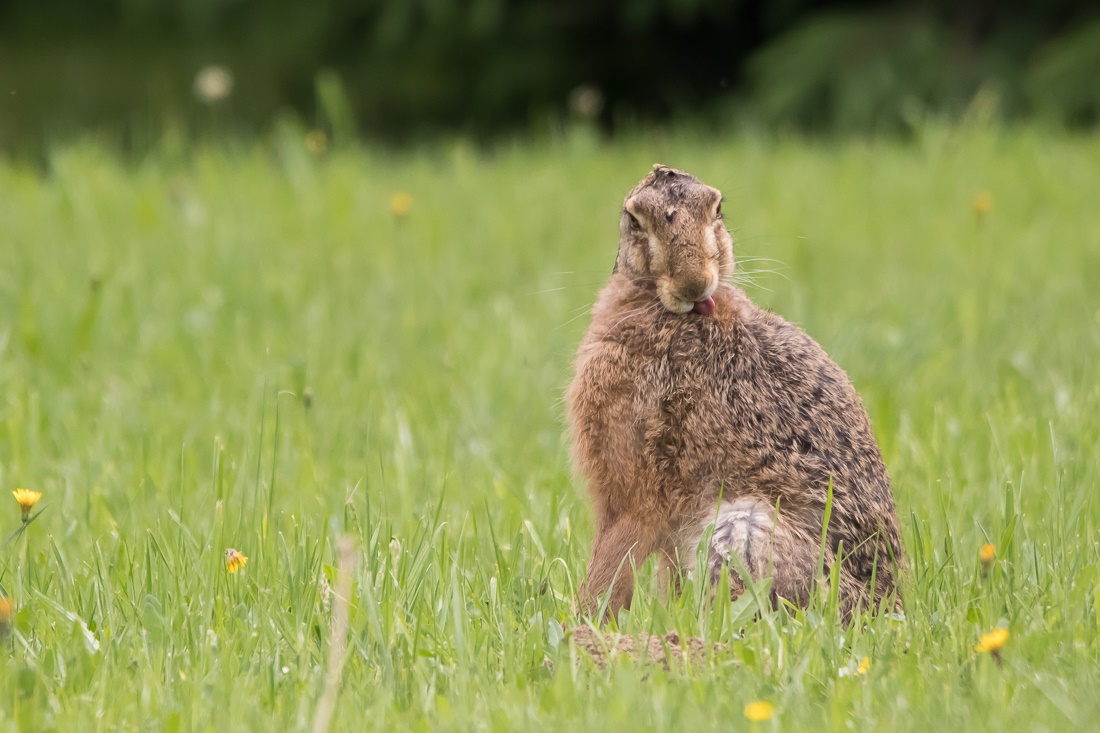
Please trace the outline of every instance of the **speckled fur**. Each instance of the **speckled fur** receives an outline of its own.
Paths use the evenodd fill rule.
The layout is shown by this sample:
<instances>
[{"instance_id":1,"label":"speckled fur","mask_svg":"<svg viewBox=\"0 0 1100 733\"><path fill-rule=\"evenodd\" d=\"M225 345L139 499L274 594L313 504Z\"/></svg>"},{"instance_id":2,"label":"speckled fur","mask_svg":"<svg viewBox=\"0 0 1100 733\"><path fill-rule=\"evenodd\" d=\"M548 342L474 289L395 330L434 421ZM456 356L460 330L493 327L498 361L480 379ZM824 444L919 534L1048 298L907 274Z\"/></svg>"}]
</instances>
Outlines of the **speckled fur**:
<instances>
[{"instance_id":1,"label":"speckled fur","mask_svg":"<svg viewBox=\"0 0 1100 733\"><path fill-rule=\"evenodd\" d=\"M625 199L616 268L593 308L592 323L578 350L574 378L566 394L575 465L588 484L596 515L597 536L577 604L582 613L594 614L601 595L610 590L609 612L629 605L633 590L633 567L657 552L663 575L677 576L683 558L693 557L705 527L717 517L709 569L713 577L734 552L754 577L771 576L773 598L805 605L816 587L824 510L831 480L835 497L823 555L826 575L841 550L840 597L846 615L894 592L904 557L888 476L865 411L847 376L804 331L752 303L742 291L727 282L733 271L733 242L720 217L720 193L688 174L657 165ZM716 306L712 315L678 311L709 294ZM744 590L738 572L730 573L734 595Z\"/></svg>"}]
</instances>

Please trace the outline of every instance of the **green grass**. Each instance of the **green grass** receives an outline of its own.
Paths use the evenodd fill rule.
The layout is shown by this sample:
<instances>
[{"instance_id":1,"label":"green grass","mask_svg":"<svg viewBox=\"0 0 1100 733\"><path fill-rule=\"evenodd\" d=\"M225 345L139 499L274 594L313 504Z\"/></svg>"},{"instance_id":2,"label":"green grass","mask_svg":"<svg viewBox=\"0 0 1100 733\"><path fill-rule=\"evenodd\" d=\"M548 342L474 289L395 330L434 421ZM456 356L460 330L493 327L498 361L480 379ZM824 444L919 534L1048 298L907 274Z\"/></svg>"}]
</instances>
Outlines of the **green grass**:
<instances>
[{"instance_id":1,"label":"green grass","mask_svg":"<svg viewBox=\"0 0 1100 733\"><path fill-rule=\"evenodd\" d=\"M337 538L349 533L359 546L348 655L334 724L347 730L746 730L745 703L771 700L778 713L758 729L1053 730L1095 727L1100 716L1100 469L1100 165L1100 140L1015 131L930 128L912 142L809 143L664 134L599 145L582 137L480 153L459 143L405 156L353 148L312 160L293 135L254 148L183 153L169 145L143 161L122 163L94 143L55 149L45 172L6 161L0 171L0 531L16 530L20 512L6 492L19 486L41 490L44 513L0 553L0 581L18 608L0 652L0 730L291 730L308 728L326 674L329 622L322 579L333 584ZM750 295L807 329L851 376L867 404L893 478L910 564L904 620L880 617L846 630L829 613L771 613L751 623L727 604L703 608L697 586L667 606L658 601L652 565L646 567L624 629L699 635L727 646L700 668L669 672L621 661L603 672L573 661L561 637L592 538L591 512L568 464L560 399L590 303L613 265L620 198L656 160L685 168L722 189ZM1002 624L1011 629L1002 666L973 650L980 634ZM998 565L983 578L976 553L987 540L998 546ZM396 221L388 199L397 190L413 195L412 214ZM222 560L228 546L251 557L243 573L228 575ZM993 194L993 210L980 217L972 203L982 190ZM873 665L864 677L838 673L866 655Z\"/></svg>"}]
</instances>

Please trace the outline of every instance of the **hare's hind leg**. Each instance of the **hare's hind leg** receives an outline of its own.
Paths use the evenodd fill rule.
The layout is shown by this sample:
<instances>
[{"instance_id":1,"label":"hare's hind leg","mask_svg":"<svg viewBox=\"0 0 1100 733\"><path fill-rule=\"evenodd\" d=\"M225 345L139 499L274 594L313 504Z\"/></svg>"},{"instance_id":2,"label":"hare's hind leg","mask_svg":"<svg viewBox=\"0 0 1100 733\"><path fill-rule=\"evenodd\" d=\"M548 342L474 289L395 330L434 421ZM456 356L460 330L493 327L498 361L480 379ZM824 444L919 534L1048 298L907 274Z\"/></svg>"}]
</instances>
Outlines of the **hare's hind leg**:
<instances>
[{"instance_id":1,"label":"hare's hind leg","mask_svg":"<svg viewBox=\"0 0 1100 733\"><path fill-rule=\"evenodd\" d=\"M793 517L782 517L775 507L755 497L724 501L716 514L708 555L708 569L712 586L716 584L723 573L729 573L731 595L734 599L746 591L739 566L755 581L768 577L772 578L771 599L775 604L781 597L801 606L808 602L816 574L818 546L810 535L797 525Z\"/></svg>"}]
</instances>

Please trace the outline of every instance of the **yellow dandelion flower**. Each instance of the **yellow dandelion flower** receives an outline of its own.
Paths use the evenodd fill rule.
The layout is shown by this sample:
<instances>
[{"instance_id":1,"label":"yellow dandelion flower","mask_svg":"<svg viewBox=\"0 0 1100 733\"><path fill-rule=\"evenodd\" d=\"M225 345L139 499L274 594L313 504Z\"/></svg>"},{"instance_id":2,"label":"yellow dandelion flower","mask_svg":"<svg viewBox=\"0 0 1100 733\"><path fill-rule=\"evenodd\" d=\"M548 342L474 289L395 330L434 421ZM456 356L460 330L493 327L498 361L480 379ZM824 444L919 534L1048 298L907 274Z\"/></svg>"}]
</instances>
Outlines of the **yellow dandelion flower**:
<instances>
[{"instance_id":1,"label":"yellow dandelion flower","mask_svg":"<svg viewBox=\"0 0 1100 733\"><path fill-rule=\"evenodd\" d=\"M871 666L871 660L867 657L863 657L860 661L857 668L857 675L864 675L870 670Z\"/></svg>"},{"instance_id":2,"label":"yellow dandelion flower","mask_svg":"<svg viewBox=\"0 0 1100 733\"><path fill-rule=\"evenodd\" d=\"M14 602L7 596L0 596L0 625L7 624L10 622L14 609Z\"/></svg>"},{"instance_id":3,"label":"yellow dandelion flower","mask_svg":"<svg viewBox=\"0 0 1100 733\"><path fill-rule=\"evenodd\" d=\"M996 557L996 550L994 545L987 543L982 546L979 551L979 558L983 566L988 566L992 564Z\"/></svg>"},{"instance_id":4,"label":"yellow dandelion flower","mask_svg":"<svg viewBox=\"0 0 1100 733\"><path fill-rule=\"evenodd\" d=\"M766 721L772 718L775 711L775 707L772 703L765 701L757 701L745 705L744 712L745 717L754 722Z\"/></svg>"},{"instance_id":5,"label":"yellow dandelion flower","mask_svg":"<svg viewBox=\"0 0 1100 733\"><path fill-rule=\"evenodd\" d=\"M394 215L399 218L407 216L411 212L412 206L412 198L410 194L403 192L399 192L392 195L390 200L391 210Z\"/></svg>"},{"instance_id":6,"label":"yellow dandelion flower","mask_svg":"<svg viewBox=\"0 0 1100 733\"><path fill-rule=\"evenodd\" d=\"M982 635L979 642L975 647L975 651L982 652L987 652L996 655L998 655L1008 638L1010 632L1005 628L999 628Z\"/></svg>"},{"instance_id":7,"label":"yellow dandelion flower","mask_svg":"<svg viewBox=\"0 0 1100 733\"><path fill-rule=\"evenodd\" d=\"M235 573L247 564L248 558L239 551L233 548L227 548L225 552L225 561L226 567L229 573Z\"/></svg>"},{"instance_id":8,"label":"yellow dandelion flower","mask_svg":"<svg viewBox=\"0 0 1100 733\"><path fill-rule=\"evenodd\" d=\"M13 496L19 504L22 510L22 522L27 523L30 518L30 513L32 509L42 496L41 492L20 488L12 492Z\"/></svg>"},{"instance_id":9,"label":"yellow dandelion flower","mask_svg":"<svg viewBox=\"0 0 1100 733\"><path fill-rule=\"evenodd\" d=\"M993 203L993 198L991 193L987 191L983 191L976 196L973 203L974 210L979 215L987 214L992 209Z\"/></svg>"},{"instance_id":10,"label":"yellow dandelion flower","mask_svg":"<svg viewBox=\"0 0 1100 733\"><path fill-rule=\"evenodd\" d=\"M313 129L308 132L305 137L305 146L308 152L315 156L323 154L327 149L327 137L324 131L319 129Z\"/></svg>"}]
</instances>

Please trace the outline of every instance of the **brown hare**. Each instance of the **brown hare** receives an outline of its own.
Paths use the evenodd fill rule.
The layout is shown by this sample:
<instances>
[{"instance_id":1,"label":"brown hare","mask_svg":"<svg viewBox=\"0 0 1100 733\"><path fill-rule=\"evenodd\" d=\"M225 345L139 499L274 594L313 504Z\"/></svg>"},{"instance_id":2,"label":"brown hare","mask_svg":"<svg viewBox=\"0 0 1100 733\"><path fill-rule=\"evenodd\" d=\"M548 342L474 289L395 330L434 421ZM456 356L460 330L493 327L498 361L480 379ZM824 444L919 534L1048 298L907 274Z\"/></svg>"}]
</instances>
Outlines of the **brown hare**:
<instances>
[{"instance_id":1,"label":"brown hare","mask_svg":"<svg viewBox=\"0 0 1100 733\"><path fill-rule=\"evenodd\" d=\"M682 171L658 165L625 197L620 224L619 246L614 271L593 308L591 324L579 348L573 378L566 395L575 466L588 483L596 515L596 538L577 606L581 614L595 615L605 593L610 614L631 603L634 566L657 552L663 584L689 568L706 529L713 525L707 571L713 581L728 572L733 595L743 592L742 570L755 579L771 578L771 600L805 605L839 558L839 602L846 618L894 593L904 556L888 475L862 403L846 375L804 331L752 303L743 292L727 282L734 270L733 241L721 218L721 192ZM830 486L834 498L824 544L821 539Z\"/></svg>"}]
</instances>

